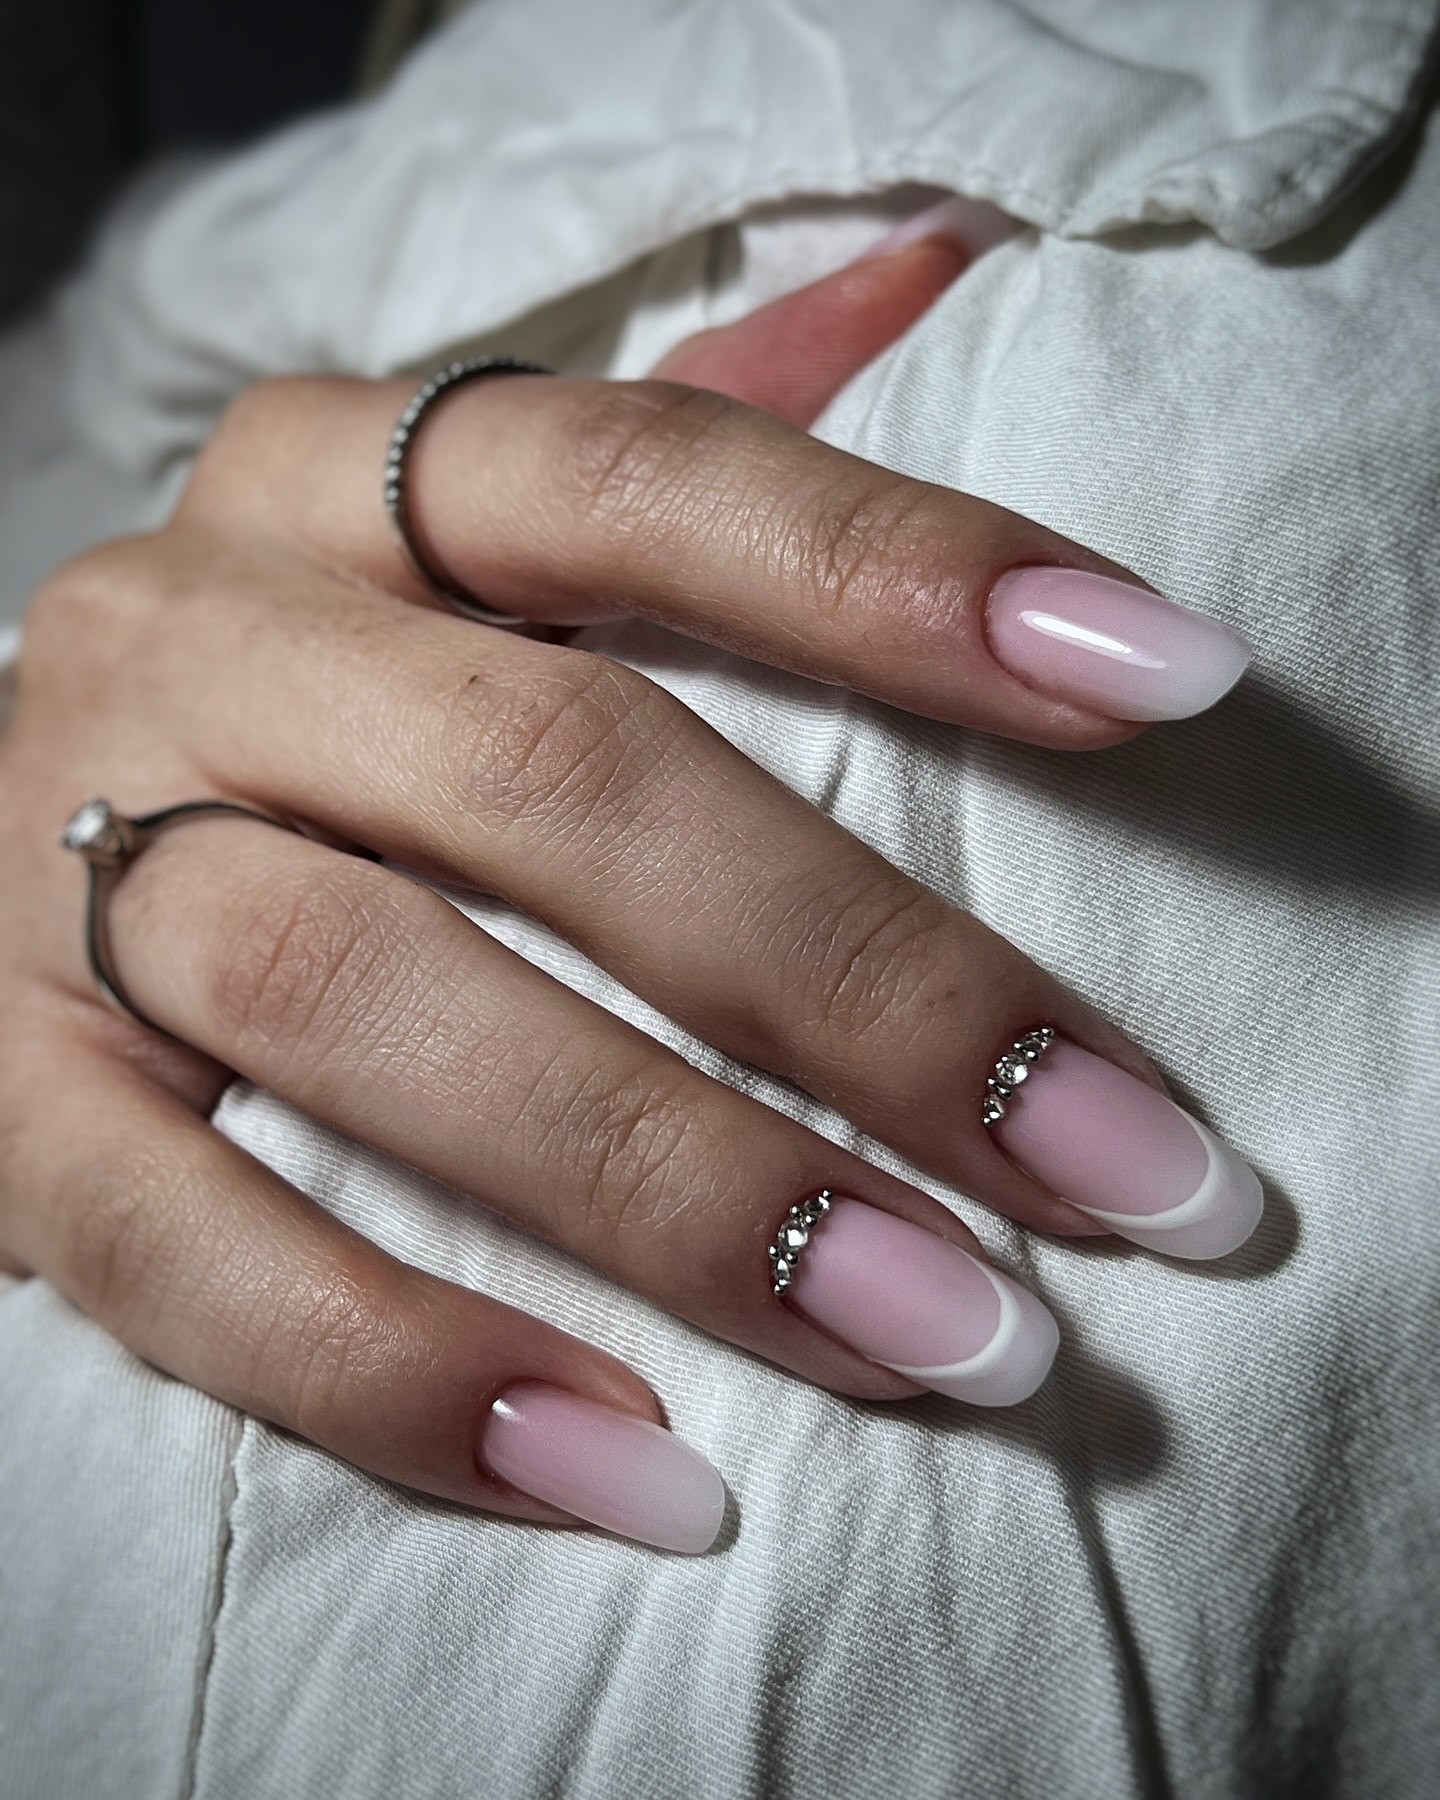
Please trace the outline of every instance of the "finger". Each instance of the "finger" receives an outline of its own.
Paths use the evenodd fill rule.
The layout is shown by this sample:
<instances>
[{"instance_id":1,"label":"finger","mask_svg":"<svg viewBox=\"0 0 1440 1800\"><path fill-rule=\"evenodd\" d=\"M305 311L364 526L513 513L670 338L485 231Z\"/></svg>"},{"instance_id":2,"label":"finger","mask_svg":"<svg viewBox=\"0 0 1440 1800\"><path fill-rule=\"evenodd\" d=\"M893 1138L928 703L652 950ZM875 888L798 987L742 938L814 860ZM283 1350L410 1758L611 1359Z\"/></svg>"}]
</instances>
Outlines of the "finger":
<instances>
[{"instance_id":1,"label":"finger","mask_svg":"<svg viewBox=\"0 0 1440 1800\"><path fill-rule=\"evenodd\" d=\"M297 1433L372 1473L460 1504L530 1520L598 1523L647 1542L693 1551L707 1548L722 1521L724 1486L705 1458L661 1427L661 1409L645 1382L616 1359L510 1307L400 1263L320 1209L214 1131L176 1098L78 1043L67 1042L29 1060L27 1116L7 1136L6 1233L29 1264L144 1359L237 1407Z\"/></svg>"},{"instance_id":2,"label":"finger","mask_svg":"<svg viewBox=\"0 0 1440 1800\"><path fill-rule=\"evenodd\" d=\"M654 377L713 390L766 410L800 428L807 428L847 382L915 323L941 293L963 272L971 259L965 243L949 231L939 231L883 255L874 253L776 300L727 325L702 332L676 348L653 371Z\"/></svg>"},{"instance_id":3,"label":"finger","mask_svg":"<svg viewBox=\"0 0 1440 1800\"><path fill-rule=\"evenodd\" d=\"M1244 671L1249 647L1229 628L1149 592L1120 566L1003 507L880 468L816 440L773 416L722 395L667 382L607 383L515 376L461 386L437 404L415 442L410 468L412 521L430 558L459 586L527 619L565 623L634 613L763 661L876 696L915 713L1057 748L1093 748L1125 741L1146 721L1187 716L1216 702ZM308 381L269 385L232 411L185 496L180 521L304 555L400 595L427 596L407 566L375 496L375 472L409 384Z\"/></svg>"},{"instance_id":4,"label":"finger","mask_svg":"<svg viewBox=\"0 0 1440 1800\"><path fill-rule=\"evenodd\" d=\"M572 617L576 601L640 615L768 663L843 684L926 716L1057 747L1096 747L1133 736L1134 722L1186 716L1213 703L1239 679L1249 652L1235 633L1144 590L1126 570L1002 507L879 468L730 399L671 383L570 383L523 377L469 387L440 407L413 456L414 519L431 555L465 587L526 618Z\"/></svg>"},{"instance_id":5,"label":"finger","mask_svg":"<svg viewBox=\"0 0 1440 1800\"><path fill-rule=\"evenodd\" d=\"M264 591L238 585L222 604L193 611L194 644L182 632L154 649L167 698L166 738L194 749L208 783L459 885L496 893L554 928L652 1004L731 1056L771 1069L826 1101L872 1136L1020 1222L1066 1235L1094 1233L1095 1225L998 1151L978 1112L991 1064L1020 1030L1040 1021L1151 1079L1140 1052L994 932L921 887L755 765L661 688L609 660L498 634L477 635L465 622L438 615L417 619L378 596L349 594L290 566Z\"/></svg>"},{"instance_id":6,"label":"finger","mask_svg":"<svg viewBox=\"0 0 1440 1800\"><path fill-rule=\"evenodd\" d=\"M916 1381L983 1404L1008 1404L1034 1391L1055 1354L1056 1326L1036 1299L988 1267L966 1230L934 1201L719 1082L505 949L431 892L381 868L256 824L218 820L170 833L127 873L112 901L115 950L138 1001L161 1023L315 1115L469 1193L696 1324L837 1390L879 1400L914 1393ZM821 1254L805 1258L792 1306L776 1298L768 1250L790 1209L825 1189L837 1196Z\"/></svg>"}]
</instances>

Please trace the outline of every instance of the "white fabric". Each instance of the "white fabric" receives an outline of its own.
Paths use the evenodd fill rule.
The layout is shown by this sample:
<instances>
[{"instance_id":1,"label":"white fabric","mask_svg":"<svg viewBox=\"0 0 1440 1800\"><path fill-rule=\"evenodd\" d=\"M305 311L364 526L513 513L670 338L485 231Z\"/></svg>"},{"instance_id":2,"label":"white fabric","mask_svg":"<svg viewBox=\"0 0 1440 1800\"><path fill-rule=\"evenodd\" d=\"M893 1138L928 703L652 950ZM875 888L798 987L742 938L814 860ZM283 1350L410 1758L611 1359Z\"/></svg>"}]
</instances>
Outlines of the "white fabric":
<instances>
[{"instance_id":1,"label":"white fabric","mask_svg":"<svg viewBox=\"0 0 1440 1800\"><path fill-rule=\"evenodd\" d=\"M329 1207L407 1259L524 1305L632 1361L731 1485L736 1515L717 1552L697 1562L471 1516L391 1489L138 1365L40 1283L0 1285L0 1769L17 1800L56 1796L822 1796L1418 1796L1431 1790L1437 1729L1437 1163L1434 528L1440 141L1399 142L1434 26L1430 5L1233 4L701 5L492 0L452 28L376 105L316 122L135 212L45 334L70 407L4 417L0 582L69 546L34 496L93 479L133 521L160 517L223 399L253 372L300 366L388 369L472 338L619 374L860 246L877 208L782 200L927 181L999 201L1036 226L991 254L831 408L821 434L884 463L995 498L1089 542L1256 640L1256 671L1216 713L1096 757L1059 757L920 722L639 625L590 631L587 642L645 670L888 857L997 926L1128 1027L1268 1182L1268 1216L1252 1246L1219 1270L1038 1243L935 1185L1058 1313L1066 1334L1055 1381L1014 1415L971 1416L941 1400L863 1409L746 1358L248 1088L229 1092L220 1123ZM699 1045L537 926L495 907L470 909L511 945L723 1077L912 1178L915 1172L804 1097ZM12 391L35 337L0 355L0 383ZM46 470L23 454L41 426L53 439Z\"/></svg>"}]
</instances>

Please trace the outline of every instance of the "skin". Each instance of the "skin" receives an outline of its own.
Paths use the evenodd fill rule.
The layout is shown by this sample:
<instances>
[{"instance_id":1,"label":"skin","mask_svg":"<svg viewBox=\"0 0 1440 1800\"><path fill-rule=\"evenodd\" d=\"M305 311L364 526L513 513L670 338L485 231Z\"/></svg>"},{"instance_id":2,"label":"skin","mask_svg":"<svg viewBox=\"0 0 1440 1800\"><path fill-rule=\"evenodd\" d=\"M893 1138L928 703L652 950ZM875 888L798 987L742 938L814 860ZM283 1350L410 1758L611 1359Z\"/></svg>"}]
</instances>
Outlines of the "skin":
<instances>
[{"instance_id":1,"label":"skin","mask_svg":"<svg viewBox=\"0 0 1440 1800\"><path fill-rule=\"evenodd\" d=\"M1047 699L1007 674L988 653L982 616L990 583L1010 566L1050 562L1133 576L1005 510L877 468L813 440L803 430L848 377L907 328L964 267L959 247L938 238L856 265L675 352L649 382L618 384L513 376L457 390L429 419L413 464L415 520L430 553L462 586L541 623L512 633L449 615L408 571L375 498L375 472L411 382L293 379L262 383L231 406L166 528L89 553L54 574L29 613L17 715L0 753L0 1014L0 1252L12 1272L43 1275L146 1360L387 1478L465 1504L532 1519L562 1519L477 1467L474 1445L495 1396L516 1380L543 1380L661 1423L661 1402L633 1370L549 1325L392 1260L213 1131L205 1119L232 1070L474 1197L697 1324L838 1392L883 1401L919 1391L813 1327L771 1294L765 1248L790 1202L826 1184L893 1211L980 1255L972 1235L936 1201L718 1082L517 957L374 855L508 900L551 925L637 993L724 1051L798 1083L917 1164L1033 1229L1078 1238L1098 1229L1010 1163L979 1124L987 1068L1016 1032L1041 1020L1159 1086L1143 1053L1001 938L896 871L637 673L569 646L568 626L631 614L935 718L1069 751L1114 745L1141 729ZM137 1003L179 1042L142 1029L101 1001L82 957L79 866L55 846L57 824L94 791L134 814L197 796L225 797L307 825L308 838L237 820L196 823L161 837L119 881L109 911L114 956Z\"/></svg>"}]
</instances>

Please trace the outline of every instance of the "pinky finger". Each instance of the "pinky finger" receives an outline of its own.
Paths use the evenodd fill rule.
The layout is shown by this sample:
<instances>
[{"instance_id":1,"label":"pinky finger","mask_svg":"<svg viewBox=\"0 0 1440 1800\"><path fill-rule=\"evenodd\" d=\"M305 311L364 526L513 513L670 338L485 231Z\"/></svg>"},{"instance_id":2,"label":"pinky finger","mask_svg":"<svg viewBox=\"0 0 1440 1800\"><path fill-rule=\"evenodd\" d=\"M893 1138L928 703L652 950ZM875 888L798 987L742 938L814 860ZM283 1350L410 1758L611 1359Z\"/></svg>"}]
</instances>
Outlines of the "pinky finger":
<instances>
[{"instance_id":1,"label":"pinky finger","mask_svg":"<svg viewBox=\"0 0 1440 1800\"><path fill-rule=\"evenodd\" d=\"M4 1172L7 1248L144 1359L239 1408L293 1431L373 1474L451 1501L533 1521L594 1524L663 1548L697 1553L709 1547L720 1527L726 1495L719 1475L701 1455L665 1429L657 1397L636 1373L612 1357L520 1311L401 1263L324 1211L139 1072L68 1043L47 1070L39 1057L31 1069L46 1098L44 1139L24 1130Z\"/></svg>"}]
</instances>

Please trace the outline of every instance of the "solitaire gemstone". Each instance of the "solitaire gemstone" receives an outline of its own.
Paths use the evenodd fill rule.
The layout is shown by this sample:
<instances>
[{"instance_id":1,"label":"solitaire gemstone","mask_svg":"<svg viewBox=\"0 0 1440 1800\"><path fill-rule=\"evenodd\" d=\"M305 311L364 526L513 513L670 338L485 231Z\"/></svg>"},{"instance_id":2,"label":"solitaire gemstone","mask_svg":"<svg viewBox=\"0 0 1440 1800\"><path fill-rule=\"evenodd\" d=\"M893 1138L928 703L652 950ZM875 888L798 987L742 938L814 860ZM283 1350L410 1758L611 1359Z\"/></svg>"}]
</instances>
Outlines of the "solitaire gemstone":
<instances>
[{"instance_id":1,"label":"solitaire gemstone","mask_svg":"<svg viewBox=\"0 0 1440 1800\"><path fill-rule=\"evenodd\" d=\"M996 1071L1001 1081L1012 1087L1018 1085L1027 1079L1030 1072L1029 1065L1023 1054L1007 1054L997 1062Z\"/></svg>"},{"instance_id":2,"label":"solitaire gemstone","mask_svg":"<svg viewBox=\"0 0 1440 1800\"><path fill-rule=\"evenodd\" d=\"M83 851L103 844L112 832L112 810L108 802L102 799L90 799L78 808L64 827L61 839L62 846L73 851Z\"/></svg>"},{"instance_id":3,"label":"solitaire gemstone","mask_svg":"<svg viewBox=\"0 0 1440 1800\"><path fill-rule=\"evenodd\" d=\"M809 1233L805 1226L797 1223L789 1223L783 1228L782 1237L786 1250L793 1253L804 1248L808 1241Z\"/></svg>"}]
</instances>

